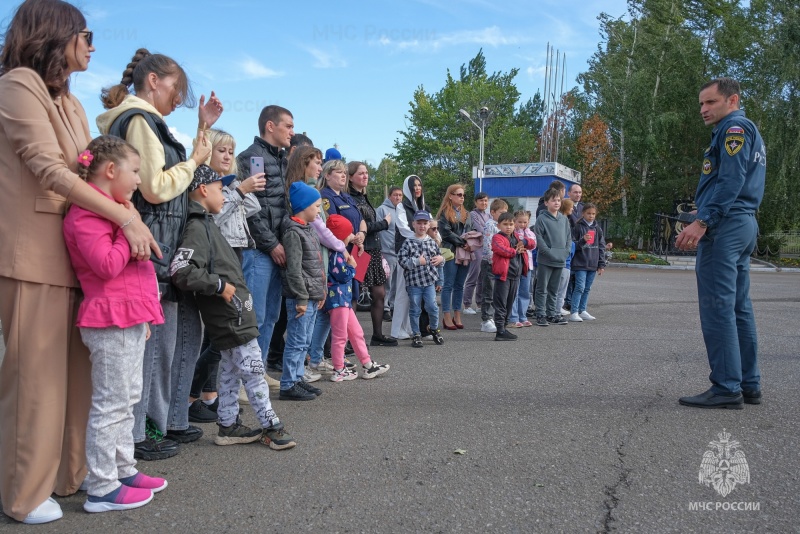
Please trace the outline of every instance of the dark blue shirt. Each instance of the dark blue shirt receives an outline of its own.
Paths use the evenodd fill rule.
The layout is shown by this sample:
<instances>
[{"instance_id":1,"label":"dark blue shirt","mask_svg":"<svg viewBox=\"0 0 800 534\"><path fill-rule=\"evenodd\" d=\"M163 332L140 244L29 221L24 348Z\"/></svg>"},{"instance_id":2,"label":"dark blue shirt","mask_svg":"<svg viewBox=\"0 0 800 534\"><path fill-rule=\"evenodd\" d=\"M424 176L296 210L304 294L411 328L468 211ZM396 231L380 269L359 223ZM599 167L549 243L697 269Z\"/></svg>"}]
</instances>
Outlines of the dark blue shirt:
<instances>
[{"instance_id":1,"label":"dark blue shirt","mask_svg":"<svg viewBox=\"0 0 800 534\"><path fill-rule=\"evenodd\" d=\"M709 228L716 226L722 218L729 214L744 213L755 213L763 198L765 183L766 159L766 148L756 126L745 115L743 111L737 110L727 115L714 128L710 145L705 151L702 171L696 193L697 218L706 222Z\"/></svg>"},{"instance_id":2,"label":"dark blue shirt","mask_svg":"<svg viewBox=\"0 0 800 534\"><path fill-rule=\"evenodd\" d=\"M335 214L341 215L349 220L353 226L352 234L358 233L362 219L361 214L354 199L348 194L344 192L338 194L327 186L320 191L322 199L322 207L328 216Z\"/></svg>"}]
</instances>

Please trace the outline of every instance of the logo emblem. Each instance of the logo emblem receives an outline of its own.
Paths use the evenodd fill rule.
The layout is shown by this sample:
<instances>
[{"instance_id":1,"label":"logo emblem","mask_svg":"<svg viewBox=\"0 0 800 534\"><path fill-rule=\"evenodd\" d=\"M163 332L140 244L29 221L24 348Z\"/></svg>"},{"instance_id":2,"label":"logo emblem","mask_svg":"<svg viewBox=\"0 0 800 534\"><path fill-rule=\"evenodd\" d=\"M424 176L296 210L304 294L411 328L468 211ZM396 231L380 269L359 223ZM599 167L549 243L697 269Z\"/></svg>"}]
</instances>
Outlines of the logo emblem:
<instances>
[{"instance_id":1,"label":"logo emblem","mask_svg":"<svg viewBox=\"0 0 800 534\"><path fill-rule=\"evenodd\" d=\"M734 490L737 484L746 484L750 482L750 474L744 451L740 450L740 442L731 439L731 435L723 429L722 433L717 434L719 440L711 442L707 445L713 449L704 452L699 472L699 483L707 486L712 486L719 495L724 498Z\"/></svg>"},{"instance_id":2,"label":"logo emblem","mask_svg":"<svg viewBox=\"0 0 800 534\"><path fill-rule=\"evenodd\" d=\"M328 212L330 208L330 203L329 199L325 198L322 201L322 205L323 211Z\"/></svg>"},{"instance_id":3,"label":"logo emblem","mask_svg":"<svg viewBox=\"0 0 800 534\"><path fill-rule=\"evenodd\" d=\"M732 126L726 130L726 134L739 134L743 135L745 133L744 132L743 128L736 126Z\"/></svg>"},{"instance_id":4,"label":"logo emblem","mask_svg":"<svg viewBox=\"0 0 800 534\"><path fill-rule=\"evenodd\" d=\"M739 135L730 135L725 138L725 142L724 142L726 150L729 156L733 156L738 153L744 144L744 137Z\"/></svg>"},{"instance_id":5,"label":"logo emblem","mask_svg":"<svg viewBox=\"0 0 800 534\"><path fill-rule=\"evenodd\" d=\"M703 164L703 174L709 174L712 170L712 165L710 160L708 159L704 159Z\"/></svg>"}]
</instances>

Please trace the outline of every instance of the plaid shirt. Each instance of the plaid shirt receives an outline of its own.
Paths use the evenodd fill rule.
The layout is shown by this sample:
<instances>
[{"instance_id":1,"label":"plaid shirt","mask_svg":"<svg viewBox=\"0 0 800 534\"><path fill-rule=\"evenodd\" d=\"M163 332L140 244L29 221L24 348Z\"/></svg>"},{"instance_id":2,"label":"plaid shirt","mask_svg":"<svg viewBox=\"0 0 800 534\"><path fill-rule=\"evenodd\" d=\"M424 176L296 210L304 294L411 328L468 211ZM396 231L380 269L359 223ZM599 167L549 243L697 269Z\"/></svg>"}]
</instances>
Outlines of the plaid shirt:
<instances>
[{"instance_id":1,"label":"plaid shirt","mask_svg":"<svg viewBox=\"0 0 800 534\"><path fill-rule=\"evenodd\" d=\"M404 270L405 281L407 286L418 287L427 287L435 284L439 279L436 267L431 264L432 258L441 254L435 242L430 237L426 236L421 239L415 238L406 239L398 253L398 263ZM426 265L420 265L419 260L420 256L424 256L426 261Z\"/></svg>"}]
</instances>

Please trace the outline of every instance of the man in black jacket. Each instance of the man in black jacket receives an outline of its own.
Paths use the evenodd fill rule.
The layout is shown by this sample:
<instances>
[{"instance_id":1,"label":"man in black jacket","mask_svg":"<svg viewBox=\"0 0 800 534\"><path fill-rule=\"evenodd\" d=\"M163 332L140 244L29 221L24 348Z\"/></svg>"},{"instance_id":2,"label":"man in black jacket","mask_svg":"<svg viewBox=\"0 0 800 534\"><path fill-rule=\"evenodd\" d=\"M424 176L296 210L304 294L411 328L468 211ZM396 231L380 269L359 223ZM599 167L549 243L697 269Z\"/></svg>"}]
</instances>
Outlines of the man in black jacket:
<instances>
[{"instance_id":1,"label":"man in black jacket","mask_svg":"<svg viewBox=\"0 0 800 534\"><path fill-rule=\"evenodd\" d=\"M269 105L262 110L258 122L260 136L255 138L253 144L242 152L237 158L240 179L245 179L251 175L251 157L263 158L266 185L264 190L254 193L262 207L259 213L248 218L248 225L255 244L255 249L245 249L243 256L243 269L246 282L253 296L259 332L258 343L262 353L262 360L266 361L268 346L280 313L281 280L280 269L285 267L285 253L280 241L287 216L285 192L285 179L288 157L285 149L289 149L294 130L294 121L290 111L279 106Z\"/></svg>"}]
</instances>

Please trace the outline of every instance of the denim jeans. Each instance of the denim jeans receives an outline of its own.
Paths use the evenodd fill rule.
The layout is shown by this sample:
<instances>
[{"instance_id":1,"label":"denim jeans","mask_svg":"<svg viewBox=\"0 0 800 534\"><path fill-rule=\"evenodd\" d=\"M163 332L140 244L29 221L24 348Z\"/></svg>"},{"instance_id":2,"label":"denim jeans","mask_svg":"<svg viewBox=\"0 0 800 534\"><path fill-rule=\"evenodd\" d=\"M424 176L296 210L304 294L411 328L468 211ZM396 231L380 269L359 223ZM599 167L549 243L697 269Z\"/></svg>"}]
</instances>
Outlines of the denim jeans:
<instances>
[{"instance_id":1,"label":"denim jeans","mask_svg":"<svg viewBox=\"0 0 800 534\"><path fill-rule=\"evenodd\" d=\"M184 294L184 299L178 305L178 318L175 348L170 374L170 403L167 424L167 430L185 430L189 427L188 414L188 400L195 369L200 352L200 347L202 343L202 325L200 315L193 295Z\"/></svg>"},{"instance_id":2,"label":"denim jeans","mask_svg":"<svg viewBox=\"0 0 800 534\"><path fill-rule=\"evenodd\" d=\"M143 380L141 400L133 408L134 418L133 437L135 444L145 440L145 430L146 416L150 417L160 431L166 432L170 402L170 373L175 352L178 327L178 303L170 301L162 300L161 304L165 320L163 324L151 326L151 337L146 341L143 362Z\"/></svg>"},{"instance_id":3,"label":"denim jeans","mask_svg":"<svg viewBox=\"0 0 800 534\"><path fill-rule=\"evenodd\" d=\"M324 347L331 330L330 317L328 313L324 310L319 310L316 315L311 343L308 353L311 364L318 365L322 361L324 354Z\"/></svg>"},{"instance_id":4,"label":"denim jeans","mask_svg":"<svg viewBox=\"0 0 800 534\"><path fill-rule=\"evenodd\" d=\"M444 279L443 288L441 294L442 312L448 313L452 310L458 311L462 310L463 300L464 286L469 269L469 264L465 265L457 265L455 259L444 263Z\"/></svg>"},{"instance_id":5,"label":"denim jeans","mask_svg":"<svg viewBox=\"0 0 800 534\"><path fill-rule=\"evenodd\" d=\"M217 392L217 388L218 368L221 357L220 351L211 345L208 335L207 329L204 334L199 357L196 364L193 378L189 394L191 398L200 398L203 393L208 393Z\"/></svg>"},{"instance_id":6,"label":"denim jeans","mask_svg":"<svg viewBox=\"0 0 800 534\"><path fill-rule=\"evenodd\" d=\"M297 299L286 298L287 321L286 342L283 358L283 369L280 382L280 389L285 391L289 389L304 376L305 357L311 345L317 311L317 301L309 300L305 314L300 317L295 317L297 314L296 309Z\"/></svg>"},{"instance_id":7,"label":"denim jeans","mask_svg":"<svg viewBox=\"0 0 800 534\"><path fill-rule=\"evenodd\" d=\"M571 312L576 313L580 313L586 310L587 303L590 290L596 275L596 271L576 270L578 271L574 271L575 283L573 294Z\"/></svg>"},{"instance_id":8,"label":"denim jeans","mask_svg":"<svg viewBox=\"0 0 800 534\"><path fill-rule=\"evenodd\" d=\"M508 324L527 321L526 312L530 302L530 282L531 270L526 275L519 278L519 284L516 297L508 316Z\"/></svg>"},{"instance_id":9,"label":"denim jeans","mask_svg":"<svg viewBox=\"0 0 800 534\"><path fill-rule=\"evenodd\" d=\"M429 316L429 323L433 328L437 328L439 320L438 313L438 308L436 304L436 293L434 284L424 287L406 286L410 306L409 315L412 330L414 335L421 335L419 321L421 313L421 305L423 300L427 312Z\"/></svg>"},{"instance_id":10,"label":"denim jeans","mask_svg":"<svg viewBox=\"0 0 800 534\"><path fill-rule=\"evenodd\" d=\"M269 345L275 325L280 315L281 280L280 269L273 261L270 255L257 249L245 249L243 253L243 272L247 286L253 296L253 300L259 332L258 343L262 353L262 361L266 362Z\"/></svg>"}]
</instances>

